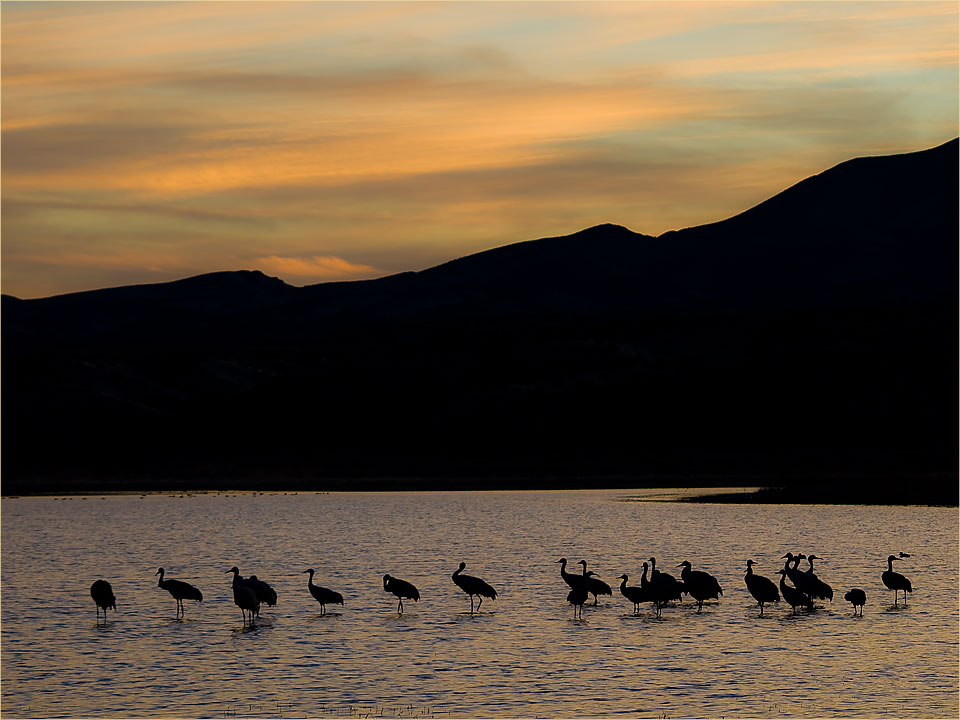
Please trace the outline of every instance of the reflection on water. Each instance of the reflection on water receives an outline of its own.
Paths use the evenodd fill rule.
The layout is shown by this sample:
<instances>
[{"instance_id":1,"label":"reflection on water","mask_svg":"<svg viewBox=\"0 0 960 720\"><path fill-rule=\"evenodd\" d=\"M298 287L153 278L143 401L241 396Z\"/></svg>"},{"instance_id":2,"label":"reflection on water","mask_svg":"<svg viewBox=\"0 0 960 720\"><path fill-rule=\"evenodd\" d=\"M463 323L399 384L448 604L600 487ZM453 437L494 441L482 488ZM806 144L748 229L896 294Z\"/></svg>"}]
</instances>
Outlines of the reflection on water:
<instances>
[{"instance_id":1,"label":"reflection on water","mask_svg":"<svg viewBox=\"0 0 960 720\"><path fill-rule=\"evenodd\" d=\"M910 507L779 506L618 502L650 491L170 495L7 499L2 504L2 702L5 716L343 717L582 716L712 717L833 716L956 717L958 710L957 510ZM646 603L638 616L618 588L621 572L638 585L642 562L655 555L666 572L685 560L720 579L722 600L706 602L700 615L690 600L664 608L660 619ZM811 613L793 615L785 602L768 605L762 618L742 579L746 559L756 560L755 572L775 580L785 551L818 554L817 574L834 587L835 599ZM562 556L587 562L615 590L575 621L556 560ZM226 570L233 565L270 583L279 593L276 607L263 607L255 625L244 629ZM474 616L451 576L460 561L499 592ZM914 582L907 607L897 607L879 579L888 554L901 551L913 556L896 568ZM203 603L185 602L186 617L177 620L175 601L153 577L159 567L203 590ZM100 576L111 582L118 602L106 625L97 626L89 585ZM421 602L406 601L402 617L380 579L387 573L412 581L421 591ZM345 606L322 616L302 570L313 567L316 583L343 593ZM856 586L867 591L864 618L855 618L842 593Z\"/></svg>"}]
</instances>

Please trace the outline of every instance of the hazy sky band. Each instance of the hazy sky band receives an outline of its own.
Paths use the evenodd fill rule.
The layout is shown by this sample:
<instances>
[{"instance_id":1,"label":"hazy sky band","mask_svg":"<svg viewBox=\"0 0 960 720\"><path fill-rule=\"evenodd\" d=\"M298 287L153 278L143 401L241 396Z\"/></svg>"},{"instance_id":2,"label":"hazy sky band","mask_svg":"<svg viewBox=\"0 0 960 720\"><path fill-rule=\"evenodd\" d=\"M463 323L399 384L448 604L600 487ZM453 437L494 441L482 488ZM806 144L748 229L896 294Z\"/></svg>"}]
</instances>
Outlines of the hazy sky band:
<instances>
[{"instance_id":1,"label":"hazy sky band","mask_svg":"<svg viewBox=\"0 0 960 720\"><path fill-rule=\"evenodd\" d=\"M296 284L373 276L420 268L485 248L614 221L646 234L717 220L745 209L800 179L855 155L908 151L936 145L958 134L958 13L956 2L763 3L4 3L2 9L3 292L28 297L127 283L161 281L219 269L260 269Z\"/></svg>"}]
</instances>

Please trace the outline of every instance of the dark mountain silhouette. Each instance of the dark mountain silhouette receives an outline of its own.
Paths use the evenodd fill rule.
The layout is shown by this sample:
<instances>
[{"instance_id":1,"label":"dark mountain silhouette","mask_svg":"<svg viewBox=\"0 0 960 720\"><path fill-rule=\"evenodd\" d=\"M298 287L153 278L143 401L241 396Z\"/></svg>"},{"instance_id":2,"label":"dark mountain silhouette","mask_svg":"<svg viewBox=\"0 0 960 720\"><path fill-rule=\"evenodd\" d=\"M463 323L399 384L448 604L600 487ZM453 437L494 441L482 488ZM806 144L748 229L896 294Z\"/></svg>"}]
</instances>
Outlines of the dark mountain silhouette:
<instances>
[{"instance_id":1,"label":"dark mountain silhouette","mask_svg":"<svg viewBox=\"0 0 960 720\"><path fill-rule=\"evenodd\" d=\"M723 221L651 237L614 225L496 248L424 270L373 280L294 287L258 272L223 272L167 283L107 289L32 300L3 296L3 480L6 493L73 483L219 485L281 477L300 486L330 486L331 478L382 476L420 478L496 476L508 487L520 478L616 476L629 485L639 478L730 478L942 477L956 496L958 140L918 153L851 160L799 183L750 210Z\"/></svg>"}]
</instances>

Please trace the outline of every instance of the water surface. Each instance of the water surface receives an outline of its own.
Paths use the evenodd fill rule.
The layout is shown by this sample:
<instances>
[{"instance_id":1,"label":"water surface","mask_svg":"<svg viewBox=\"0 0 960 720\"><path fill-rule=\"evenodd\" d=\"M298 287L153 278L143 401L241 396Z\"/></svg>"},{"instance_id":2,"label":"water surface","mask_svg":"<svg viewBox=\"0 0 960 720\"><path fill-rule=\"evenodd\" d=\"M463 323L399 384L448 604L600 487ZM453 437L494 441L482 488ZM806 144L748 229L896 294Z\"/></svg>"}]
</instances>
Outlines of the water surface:
<instances>
[{"instance_id":1,"label":"water surface","mask_svg":"<svg viewBox=\"0 0 960 720\"><path fill-rule=\"evenodd\" d=\"M2 507L2 704L6 717L325 717L533 717L634 716L657 717L955 717L958 713L958 514L953 508L684 504L658 501L653 491L614 491L166 495L4 499ZM719 577L725 595L698 615L691 601L666 608L659 620L647 605L637 617L615 586L624 571L638 584L641 562L653 554L666 571L685 559ZM744 561L752 557L759 573L773 578L787 550L823 556L817 573L835 589L835 600L810 614L792 615L784 602L761 617L743 582ZM555 559L586 560L615 590L575 621ZM270 582L280 594L276 608L264 608L255 630L244 630L226 571L233 565ZM449 579L461 560L500 591L478 616L468 615L469 601ZM904 550L913 556L898 567L915 585L906 608L896 608L880 579L887 555ZM153 576L162 564L170 577L194 583L205 593L202 605L187 602L185 620L175 620L175 602ZM112 582L120 609L98 628L88 587L100 576ZM395 599L381 590L384 572L413 581L423 597L398 617ZM323 617L306 587L306 568L316 569L316 582L342 592L346 601ZM852 586L866 590L868 602L862 620L841 597Z\"/></svg>"}]
</instances>

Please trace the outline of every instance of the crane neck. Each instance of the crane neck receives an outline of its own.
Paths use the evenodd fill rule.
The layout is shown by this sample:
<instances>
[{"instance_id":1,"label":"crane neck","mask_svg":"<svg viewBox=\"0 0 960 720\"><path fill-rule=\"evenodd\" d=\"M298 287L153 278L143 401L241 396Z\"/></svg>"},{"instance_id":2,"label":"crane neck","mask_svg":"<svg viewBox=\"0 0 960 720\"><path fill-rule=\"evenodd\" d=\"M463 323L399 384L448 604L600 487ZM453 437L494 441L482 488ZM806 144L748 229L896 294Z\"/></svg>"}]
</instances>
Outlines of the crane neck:
<instances>
[{"instance_id":1,"label":"crane neck","mask_svg":"<svg viewBox=\"0 0 960 720\"><path fill-rule=\"evenodd\" d=\"M749 563L746 567L746 575L749 576L753 574L752 567L753 566Z\"/></svg>"}]
</instances>

